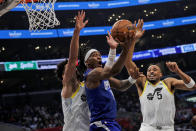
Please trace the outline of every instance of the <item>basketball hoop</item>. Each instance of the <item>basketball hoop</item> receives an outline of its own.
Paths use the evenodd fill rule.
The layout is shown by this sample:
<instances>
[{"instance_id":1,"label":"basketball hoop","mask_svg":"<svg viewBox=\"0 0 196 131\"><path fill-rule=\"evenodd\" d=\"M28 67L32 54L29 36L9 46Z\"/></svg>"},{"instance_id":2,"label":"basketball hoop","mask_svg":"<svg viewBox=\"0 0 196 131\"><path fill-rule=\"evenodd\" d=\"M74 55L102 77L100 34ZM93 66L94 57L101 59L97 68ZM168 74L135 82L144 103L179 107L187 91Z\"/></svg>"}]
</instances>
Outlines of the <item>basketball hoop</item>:
<instances>
[{"instance_id":1,"label":"basketball hoop","mask_svg":"<svg viewBox=\"0 0 196 131\"><path fill-rule=\"evenodd\" d=\"M60 25L60 22L57 20L56 15L54 9L54 5L56 1L57 0L21 0L21 4L22 4L27 14L29 21L29 30L32 31L36 31L47 30L49 28L54 28L56 26Z\"/></svg>"}]
</instances>

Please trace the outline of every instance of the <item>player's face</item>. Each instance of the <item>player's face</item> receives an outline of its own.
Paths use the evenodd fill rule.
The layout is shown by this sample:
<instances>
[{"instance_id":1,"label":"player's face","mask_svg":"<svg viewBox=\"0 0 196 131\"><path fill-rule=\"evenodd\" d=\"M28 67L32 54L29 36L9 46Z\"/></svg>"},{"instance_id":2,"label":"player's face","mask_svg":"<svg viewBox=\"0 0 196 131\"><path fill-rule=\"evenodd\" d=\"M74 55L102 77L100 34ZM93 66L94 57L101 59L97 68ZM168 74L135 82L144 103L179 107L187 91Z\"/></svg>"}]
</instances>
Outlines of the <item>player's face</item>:
<instances>
[{"instance_id":1,"label":"player's face","mask_svg":"<svg viewBox=\"0 0 196 131\"><path fill-rule=\"evenodd\" d=\"M159 81L162 76L162 74L160 68L156 65L152 65L148 68L147 73L147 80L153 83Z\"/></svg>"},{"instance_id":2,"label":"player's face","mask_svg":"<svg viewBox=\"0 0 196 131\"><path fill-rule=\"evenodd\" d=\"M100 52L96 51L92 53L88 59L87 62L88 67L92 68L101 67L102 67L101 55Z\"/></svg>"}]
</instances>

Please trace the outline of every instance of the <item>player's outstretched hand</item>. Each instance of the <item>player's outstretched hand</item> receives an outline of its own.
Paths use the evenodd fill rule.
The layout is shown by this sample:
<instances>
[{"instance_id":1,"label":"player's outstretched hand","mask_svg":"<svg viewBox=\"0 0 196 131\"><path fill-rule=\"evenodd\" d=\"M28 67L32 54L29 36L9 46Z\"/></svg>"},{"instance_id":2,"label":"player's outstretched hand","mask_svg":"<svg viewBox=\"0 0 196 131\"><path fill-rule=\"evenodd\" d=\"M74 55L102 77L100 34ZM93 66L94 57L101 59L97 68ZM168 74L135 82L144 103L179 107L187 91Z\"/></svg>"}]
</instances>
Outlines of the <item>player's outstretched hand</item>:
<instances>
[{"instance_id":1,"label":"player's outstretched hand","mask_svg":"<svg viewBox=\"0 0 196 131\"><path fill-rule=\"evenodd\" d=\"M166 62L166 65L171 72L177 73L179 70L179 68L176 62Z\"/></svg>"},{"instance_id":2,"label":"player's outstretched hand","mask_svg":"<svg viewBox=\"0 0 196 131\"><path fill-rule=\"evenodd\" d=\"M76 29L80 30L84 28L88 22L88 21L87 19L84 23L85 15L85 11L82 10L81 12L79 11L78 10L78 15L74 18L76 18L76 22L75 27Z\"/></svg>"},{"instance_id":3,"label":"player's outstretched hand","mask_svg":"<svg viewBox=\"0 0 196 131\"><path fill-rule=\"evenodd\" d=\"M134 35L135 40L136 40L140 39L143 35L145 31L144 29L143 31L143 27L144 23L143 19L139 19L137 24L135 32L135 37ZM134 25L136 25L136 21L135 20Z\"/></svg>"},{"instance_id":4,"label":"player's outstretched hand","mask_svg":"<svg viewBox=\"0 0 196 131\"><path fill-rule=\"evenodd\" d=\"M116 49L117 48L119 43L118 42L114 40L109 31L108 32L108 36L106 36L107 40L107 42L109 45L111 49Z\"/></svg>"},{"instance_id":5,"label":"player's outstretched hand","mask_svg":"<svg viewBox=\"0 0 196 131\"><path fill-rule=\"evenodd\" d=\"M140 73L139 68L135 67L134 68L129 70L130 74L133 79L138 79L140 77L144 76L143 72L141 72Z\"/></svg>"}]
</instances>

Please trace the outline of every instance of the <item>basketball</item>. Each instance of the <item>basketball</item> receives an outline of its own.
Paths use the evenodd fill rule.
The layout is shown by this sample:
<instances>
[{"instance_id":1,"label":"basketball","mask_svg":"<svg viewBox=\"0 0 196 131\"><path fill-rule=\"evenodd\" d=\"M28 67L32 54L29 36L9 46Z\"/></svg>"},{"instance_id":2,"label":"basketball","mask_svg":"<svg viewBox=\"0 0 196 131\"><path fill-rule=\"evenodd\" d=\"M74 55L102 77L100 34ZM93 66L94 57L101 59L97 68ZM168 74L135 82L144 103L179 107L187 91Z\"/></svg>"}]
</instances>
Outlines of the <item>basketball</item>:
<instances>
[{"instance_id":1,"label":"basketball","mask_svg":"<svg viewBox=\"0 0 196 131\"><path fill-rule=\"evenodd\" d=\"M132 30L134 31L132 24L132 22L128 20L120 20L116 22L115 22L113 26L112 25L111 34L114 39L117 38L120 42L124 42L126 38L126 37L131 29Z\"/></svg>"}]
</instances>

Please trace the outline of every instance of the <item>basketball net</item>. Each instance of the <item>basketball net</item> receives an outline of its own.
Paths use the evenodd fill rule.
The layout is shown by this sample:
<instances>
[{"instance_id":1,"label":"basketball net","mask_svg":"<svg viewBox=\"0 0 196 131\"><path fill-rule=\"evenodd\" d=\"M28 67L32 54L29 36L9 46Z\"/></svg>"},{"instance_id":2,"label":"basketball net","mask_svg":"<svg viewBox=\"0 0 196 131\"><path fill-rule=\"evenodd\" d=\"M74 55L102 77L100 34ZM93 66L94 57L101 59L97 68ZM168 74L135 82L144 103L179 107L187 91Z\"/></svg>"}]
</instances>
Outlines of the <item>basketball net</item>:
<instances>
[{"instance_id":1,"label":"basketball net","mask_svg":"<svg viewBox=\"0 0 196 131\"><path fill-rule=\"evenodd\" d=\"M57 20L54 9L54 5L56 1L57 0L21 0L21 4L22 4L27 14L29 21L29 30L32 31L36 31L47 30L49 28L54 28L56 26L60 25L60 22Z\"/></svg>"}]
</instances>

